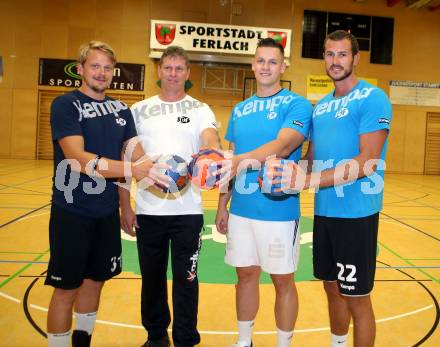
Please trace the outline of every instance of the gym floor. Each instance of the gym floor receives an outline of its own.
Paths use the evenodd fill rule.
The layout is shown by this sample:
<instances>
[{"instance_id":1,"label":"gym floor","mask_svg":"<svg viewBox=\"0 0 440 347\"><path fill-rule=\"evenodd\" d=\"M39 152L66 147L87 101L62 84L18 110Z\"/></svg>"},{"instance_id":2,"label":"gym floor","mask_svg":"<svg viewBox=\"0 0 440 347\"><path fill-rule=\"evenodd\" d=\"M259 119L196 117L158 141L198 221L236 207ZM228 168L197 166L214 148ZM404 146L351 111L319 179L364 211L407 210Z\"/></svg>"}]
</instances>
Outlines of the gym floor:
<instances>
[{"instance_id":1,"label":"gym floor","mask_svg":"<svg viewBox=\"0 0 440 347\"><path fill-rule=\"evenodd\" d=\"M384 208L381 214L375 287L372 296L377 322L376 346L440 346L440 335L438 327L440 313L438 301L440 297L440 176L405 175L387 173L385 179ZM51 190L52 162L31 160L4 160L0 161L0 346L46 346L46 340L44 336L46 316L52 288L43 285L49 255L48 226ZM200 288L199 327L202 337L201 347L227 346L236 340L234 278L234 270L223 264L224 240L213 227L217 196L217 191L204 192L205 226L199 271ZM93 346L139 346L145 341L146 335L140 322L140 279L136 259L134 240L124 236L124 273L107 282L103 292L96 328L93 337ZM329 327L325 298L321 283L311 277L311 224L313 216L313 194L306 192L302 194L301 251L300 267L296 275L300 301L300 307L293 346L329 346ZM275 324L273 316L274 291L266 276L262 276L260 292L260 309L256 320L254 342L255 347L272 346L276 345Z\"/></svg>"}]
</instances>

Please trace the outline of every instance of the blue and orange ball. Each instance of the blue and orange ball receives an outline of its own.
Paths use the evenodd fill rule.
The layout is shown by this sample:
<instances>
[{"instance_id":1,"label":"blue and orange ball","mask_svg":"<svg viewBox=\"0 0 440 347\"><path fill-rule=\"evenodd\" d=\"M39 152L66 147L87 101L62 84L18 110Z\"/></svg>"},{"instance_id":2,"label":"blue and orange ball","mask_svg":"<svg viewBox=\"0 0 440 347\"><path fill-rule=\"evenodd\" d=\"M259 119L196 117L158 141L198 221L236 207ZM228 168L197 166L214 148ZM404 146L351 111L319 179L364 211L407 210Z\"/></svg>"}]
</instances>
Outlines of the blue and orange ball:
<instances>
[{"instance_id":1,"label":"blue and orange ball","mask_svg":"<svg viewBox=\"0 0 440 347\"><path fill-rule=\"evenodd\" d=\"M211 149L205 149L207 150L202 150L194 156L188 167L188 174L192 184L204 190L208 190L216 188L221 177L221 174L214 175L214 172L222 168L222 162L225 158L221 152Z\"/></svg>"}]
</instances>

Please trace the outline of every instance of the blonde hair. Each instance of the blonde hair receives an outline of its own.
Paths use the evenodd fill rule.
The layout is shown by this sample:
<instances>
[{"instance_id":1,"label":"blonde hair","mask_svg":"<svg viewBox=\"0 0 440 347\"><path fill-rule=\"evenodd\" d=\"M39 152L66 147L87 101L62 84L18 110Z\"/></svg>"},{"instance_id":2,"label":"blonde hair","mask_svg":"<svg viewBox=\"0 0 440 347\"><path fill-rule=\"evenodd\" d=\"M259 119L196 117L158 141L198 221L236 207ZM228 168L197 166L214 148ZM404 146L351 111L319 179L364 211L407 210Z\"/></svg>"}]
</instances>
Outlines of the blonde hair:
<instances>
[{"instance_id":1,"label":"blonde hair","mask_svg":"<svg viewBox=\"0 0 440 347\"><path fill-rule=\"evenodd\" d=\"M86 43L82 45L79 49L79 53L78 62L82 65L83 65L87 58L87 56L90 50L98 50L106 54L111 60L114 65L117 62L115 53L111 46L103 42L99 41L91 41L88 43Z\"/></svg>"}]
</instances>

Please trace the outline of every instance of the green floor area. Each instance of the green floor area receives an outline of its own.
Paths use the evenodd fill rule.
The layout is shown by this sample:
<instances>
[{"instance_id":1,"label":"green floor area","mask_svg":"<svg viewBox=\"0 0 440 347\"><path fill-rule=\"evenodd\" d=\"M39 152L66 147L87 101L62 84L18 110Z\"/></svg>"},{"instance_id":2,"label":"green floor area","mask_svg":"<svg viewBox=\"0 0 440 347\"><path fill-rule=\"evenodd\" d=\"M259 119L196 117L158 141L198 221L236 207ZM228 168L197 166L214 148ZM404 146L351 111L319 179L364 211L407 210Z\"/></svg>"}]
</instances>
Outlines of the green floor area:
<instances>
[{"instance_id":1,"label":"green floor area","mask_svg":"<svg viewBox=\"0 0 440 347\"><path fill-rule=\"evenodd\" d=\"M225 245L224 243L213 240L213 228L215 228L215 210L206 210L204 213L204 229L202 235L202 245L198 268L199 283L215 283L232 284L236 283L236 276L234 268L225 264L224 259ZM306 217L302 217L300 222L301 242L299 267L295 275L295 281L304 281L313 279L312 268L312 219ZM123 270L129 272L140 274L138 261L136 244L134 241L122 240L123 250ZM271 283L270 277L264 272L261 277L261 283ZM168 268L168 278L172 279L170 265Z\"/></svg>"}]
</instances>

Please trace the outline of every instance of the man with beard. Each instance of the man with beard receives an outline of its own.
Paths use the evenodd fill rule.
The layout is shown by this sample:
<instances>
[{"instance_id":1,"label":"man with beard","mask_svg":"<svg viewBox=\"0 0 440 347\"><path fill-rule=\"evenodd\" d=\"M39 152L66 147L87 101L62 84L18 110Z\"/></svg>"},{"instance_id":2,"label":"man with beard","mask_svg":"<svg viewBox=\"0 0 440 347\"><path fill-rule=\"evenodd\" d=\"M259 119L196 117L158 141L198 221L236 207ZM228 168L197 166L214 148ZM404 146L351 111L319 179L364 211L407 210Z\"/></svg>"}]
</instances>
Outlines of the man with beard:
<instances>
[{"instance_id":1,"label":"man with beard","mask_svg":"<svg viewBox=\"0 0 440 347\"><path fill-rule=\"evenodd\" d=\"M316 187L314 214L313 249L314 276L323 281L328 302L331 330L331 346L346 346L350 320L353 319L354 331L354 346L373 346L375 338L375 320L370 297L374 282L379 213L382 208L384 163L392 112L391 105L385 93L380 89L356 77L354 69L358 64L360 59L358 43L354 36L346 31L338 30L328 35L324 43L324 58L327 75L333 80L335 89L316 104L314 109L310 143L307 155L308 171L304 172L299 166L293 166L293 175L285 181L284 189L291 188L298 190Z\"/></svg>"},{"instance_id":2,"label":"man with beard","mask_svg":"<svg viewBox=\"0 0 440 347\"><path fill-rule=\"evenodd\" d=\"M50 258L45 284L53 286L54 290L49 307L47 321L48 343L50 347L68 347L70 343L70 334L73 307L75 311L76 326L72 336L72 346L77 347L89 347L98 309L101 290L105 281L121 273L121 250L118 187L115 183L118 177L133 177L137 180L147 179L147 183L167 184L168 178L153 168L153 162L146 157L135 163L120 161L121 153L130 152L133 160L142 158L144 154L140 145L136 144L136 130L128 105L105 96L105 91L112 79L116 59L112 48L103 42L92 41L80 47L77 69L83 83L79 89L57 97L51 106L51 123L54 152L54 169L52 202L49 226Z\"/></svg>"}]
</instances>

